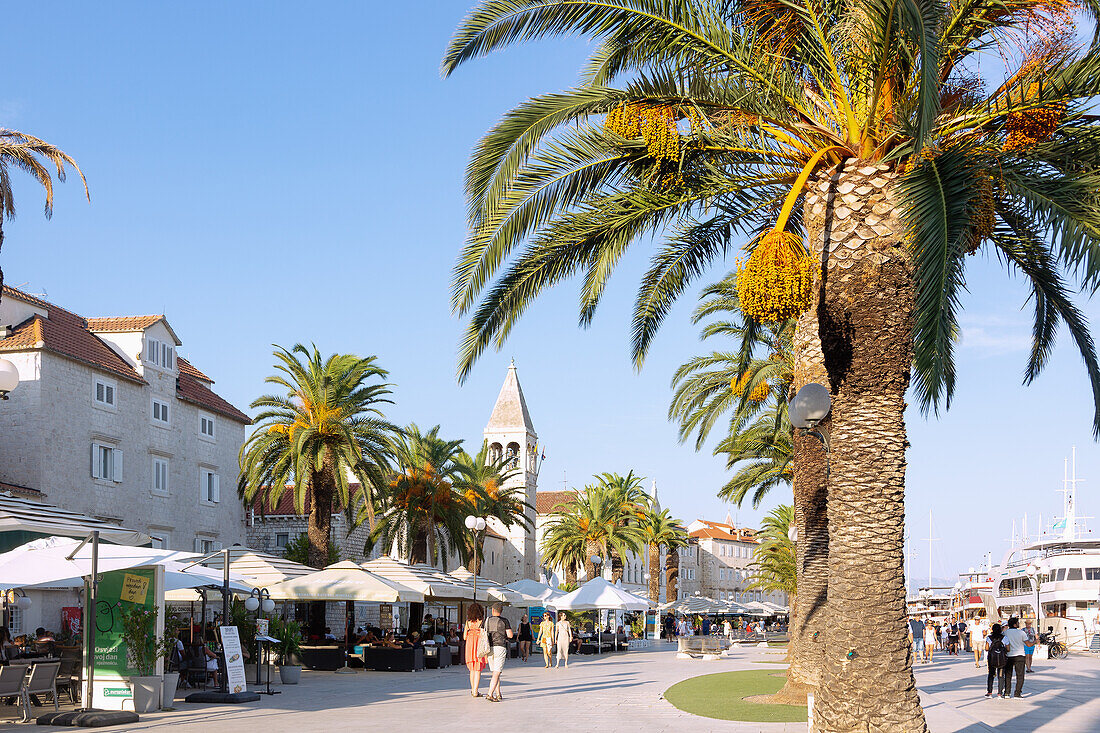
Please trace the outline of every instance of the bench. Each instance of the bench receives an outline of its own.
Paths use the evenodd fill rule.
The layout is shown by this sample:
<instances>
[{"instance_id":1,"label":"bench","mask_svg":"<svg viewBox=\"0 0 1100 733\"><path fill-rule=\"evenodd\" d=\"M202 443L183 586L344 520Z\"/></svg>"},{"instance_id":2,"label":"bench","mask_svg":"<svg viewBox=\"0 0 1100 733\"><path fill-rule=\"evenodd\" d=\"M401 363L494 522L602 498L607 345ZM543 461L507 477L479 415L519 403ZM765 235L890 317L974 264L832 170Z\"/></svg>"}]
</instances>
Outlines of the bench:
<instances>
[{"instance_id":1,"label":"bench","mask_svg":"<svg viewBox=\"0 0 1100 733\"><path fill-rule=\"evenodd\" d=\"M416 671L425 669L426 665L424 648L400 648L378 647L371 646L364 649L363 661L366 668L377 671Z\"/></svg>"},{"instance_id":2,"label":"bench","mask_svg":"<svg viewBox=\"0 0 1100 733\"><path fill-rule=\"evenodd\" d=\"M705 636L692 636L688 637L680 636L678 640L678 658L706 658L717 659L722 652L729 648L729 642L725 637Z\"/></svg>"}]
</instances>

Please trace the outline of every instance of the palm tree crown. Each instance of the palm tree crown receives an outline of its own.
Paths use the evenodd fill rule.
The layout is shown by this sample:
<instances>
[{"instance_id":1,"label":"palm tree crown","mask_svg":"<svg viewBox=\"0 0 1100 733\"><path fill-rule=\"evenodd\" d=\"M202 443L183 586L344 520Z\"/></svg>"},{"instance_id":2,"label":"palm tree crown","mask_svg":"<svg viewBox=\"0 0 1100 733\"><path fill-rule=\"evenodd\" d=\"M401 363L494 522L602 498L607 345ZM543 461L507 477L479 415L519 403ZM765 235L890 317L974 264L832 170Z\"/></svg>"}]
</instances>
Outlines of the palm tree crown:
<instances>
[{"instance_id":1,"label":"palm tree crown","mask_svg":"<svg viewBox=\"0 0 1100 733\"><path fill-rule=\"evenodd\" d=\"M296 512L303 513L309 504L310 558L320 568L328 557L329 532L333 507L345 509L351 516L354 499L348 477L357 479L360 486L355 495L364 499L370 515L374 497L388 468L390 439L397 429L384 419L380 405L389 404L390 384L382 382L389 374L376 364L375 357L335 354L323 359L318 349L297 344L289 350L276 346L277 373L264 380L286 391L282 394L259 396L250 407L262 409L256 419L257 428L241 448L238 493L247 504L262 494L264 508L275 509L286 490L292 490Z\"/></svg>"}]
</instances>

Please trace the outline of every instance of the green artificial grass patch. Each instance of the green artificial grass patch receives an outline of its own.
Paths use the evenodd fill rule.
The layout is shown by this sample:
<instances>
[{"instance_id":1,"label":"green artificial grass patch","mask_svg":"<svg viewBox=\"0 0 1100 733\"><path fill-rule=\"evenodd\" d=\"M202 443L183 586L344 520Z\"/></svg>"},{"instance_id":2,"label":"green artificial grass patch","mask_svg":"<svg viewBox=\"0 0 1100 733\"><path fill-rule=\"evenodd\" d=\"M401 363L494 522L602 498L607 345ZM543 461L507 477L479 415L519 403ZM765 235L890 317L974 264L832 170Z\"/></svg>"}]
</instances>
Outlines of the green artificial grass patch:
<instances>
[{"instance_id":1,"label":"green artificial grass patch","mask_svg":"<svg viewBox=\"0 0 1100 733\"><path fill-rule=\"evenodd\" d=\"M769 670L749 670L703 675L679 682L665 691L664 698L677 708L692 714L715 719L751 722L805 722L807 718L805 706L777 705L746 702L743 698L758 695L775 694L783 685L783 679Z\"/></svg>"},{"instance_id":2,"label":"green artificial grass patch","mask_svg":"<svg viewBox=\"0 0 1100 733\"><path fill-rule=\"evenodd\" d=\"M784 647L788 645L790 641L768 641L768 647Z\"/></svg>"}]
</instances>

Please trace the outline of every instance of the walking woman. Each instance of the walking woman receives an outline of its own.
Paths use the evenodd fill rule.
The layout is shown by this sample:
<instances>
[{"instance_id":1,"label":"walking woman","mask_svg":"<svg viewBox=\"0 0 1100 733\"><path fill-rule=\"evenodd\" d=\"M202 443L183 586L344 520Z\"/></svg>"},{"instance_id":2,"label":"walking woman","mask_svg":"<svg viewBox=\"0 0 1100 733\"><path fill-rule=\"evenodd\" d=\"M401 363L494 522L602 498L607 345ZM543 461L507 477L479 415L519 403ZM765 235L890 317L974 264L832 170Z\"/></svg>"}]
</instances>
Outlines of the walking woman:
<instances>
[{"instance_id":1,"label":"walking woman","mask_svg":"<svg viewBox=\"0 0 1100 733\"><path fill-rule=\"evenodd\" d=\"M993 697L993 683L996 678L998 685L998 695L1004 698L1005 686L1004 669L1007 658L1007 651L1003 641L1002 624L994 623L985 639L988 668L986 698Z\"/></svg>"},{"instance_id":2,"label":"walking woman","mask_svg":"<svg viewBox=\"0 0 1100 733\"><path fill-rule=\"evenodd\" d=\"M543 652L545 668L550 668L551 664L551 649L553 644L554 626L549 612L545 612L541 623L538 630L538 638L537 642Z\"/></svg>"},{"instance_id":3,"label":"walking woman","mask_svg":"<svg viewBox=\"0 0 1100 733\"><path fill-rule=\"evenodd\" d=\"M523 615L520 620L518 642L518 648L519 654L523 662L527 661L529 657L533 640L532 629L527 616Z\"/></svg>"},{"instance_id":4,"label":"walking woman","mask_svg":"<svg viewBox=\"0 0 1100 733\"><path fill-rule=\"evenodd\" d=\"M484 610L478 603L474 602L467 608L467 618L464 629L464 654L463 659L469 670L471 693L472 697L481 697L479 689L481 674L486 664L486 656L479 656L479 640L485 632L482 628L484 617ZM488 648L484 644L482 648Z\"/></svg>"},{"instance_id":5,"label":"walking woman","mask_svg":"<svg viewBox=\"0 0 1100 733\"><path fill-rule=\"evenodd\" d=\"M573 638L571 624L563 613L559 613L558 620L556 625L557 659L555 666L559 666L564 658L565 667L568 667L569 648Z\"/></svg>"},{"instance_id":6,"label":"walking woman","mask_svg":"<svg viewBox=\"0 0 1100 733\"><path fill-rule=\"evenodd\" d=\"M932 662L935 648L938 637L937 629L930 619L926 624L925 629L925 652L926 662Z\"/></svg>"}]
</instances>

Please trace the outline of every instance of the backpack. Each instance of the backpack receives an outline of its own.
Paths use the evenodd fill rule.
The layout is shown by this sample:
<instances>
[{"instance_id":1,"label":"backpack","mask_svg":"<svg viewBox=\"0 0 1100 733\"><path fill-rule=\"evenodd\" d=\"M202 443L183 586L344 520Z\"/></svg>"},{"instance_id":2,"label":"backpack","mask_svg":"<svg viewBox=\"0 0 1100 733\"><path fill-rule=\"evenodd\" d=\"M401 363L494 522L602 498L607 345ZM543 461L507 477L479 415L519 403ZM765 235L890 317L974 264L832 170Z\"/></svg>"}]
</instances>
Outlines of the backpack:
<instances>
[{"instance_id":1,"label":"backpack","mask_svg":"<svg viewBox=\"0 0 1100 733\"><path fill-rule=\"evenodd\" d=\"M1007 662L1007 650L1000 636L991 642L988 654L989 665L994 668L1002 668L1006 666Z\"/></svg>"}]
</instances>

